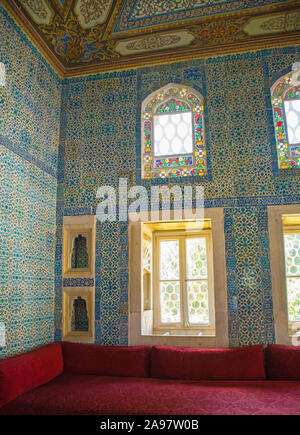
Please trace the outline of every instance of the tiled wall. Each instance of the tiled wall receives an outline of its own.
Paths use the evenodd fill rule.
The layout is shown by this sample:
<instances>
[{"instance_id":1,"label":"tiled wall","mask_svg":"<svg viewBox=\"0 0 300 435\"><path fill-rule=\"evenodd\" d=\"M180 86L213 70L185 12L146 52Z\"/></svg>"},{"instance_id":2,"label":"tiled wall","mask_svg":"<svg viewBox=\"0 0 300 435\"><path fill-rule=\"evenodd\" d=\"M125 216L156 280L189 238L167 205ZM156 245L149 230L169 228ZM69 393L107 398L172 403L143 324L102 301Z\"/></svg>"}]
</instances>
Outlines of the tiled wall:
<instances>
[{"instance_id":1,"label":"tiled wall","mask_svg":"<svg viewBox=\"0 0 300 435\"><path fill-rule=\"evenodd\" d=\"M224 207L225 220L230 346L236 346L257 343L274 343L274 329L270 269L270 259L266 209L267 205L300 203L299 174L286 172L282 175L278 173L270 101L270 86L276 79L289 70L294 62L300 60L300 48L283 48L208 59L122 72L65 80L64 87L66 118L63 126L63 138L61 151L65 164L59 179L59 221L63 215L94 214L97 205L96 189L105 183L117 187L119 177L128 176L137 184L141 183L140 174L140 109L143 99L149 94L170 82L186 84L203 93L205 100L205 117L208 148L209 174L206 179L194 178L176 180L182 184L205 184L205 207ZM128 344L128 242L127 223L116 223L97 224L96 269L96 342L103 344L124 345ZM58 315L56 321L56 339L61 337L61 298L62 286L77 286L85 283L75 281L61 282L61 243L57 244L56 308ZM143 181L142 185L149 187L155 182ZM62 228L58 227L58 238Z\"/></svg>"},{"instance_id":2,"label":"tiled wall","mask_svg":"<svg viewBox=\"0 0 300 435\"><path fill-rule=\"evenodd\" d=\"M274 341L269 246L267 223L267 205L300 203L299 175L295 172L279 174L277 168L269 89L272 83L289 69L294 62L300 60L300 48L288 48L250 53L66 80L62 84L18 28L0 6L0 60L7 65L7 86L0 89L1 209L0 238L0 324L5 321L7 346L0 348L0 358L32 348L52 340L55 324L55 339L60 340L62 329L62 287L96 286L96 343L122 345L128 344L128 241L127 222L97 224L95 284L90 280L62 279L61 270L62 248L62 219L64 215L94 214L97 206L96 191L102 184L117 186L119 177L128 176L132 183L141 183L150 189L152 183L140 180L140 105L147 95L170 82L183 83L200 91L204 94L209 173L207 179L195 178L176 180L182 184L205 184L205 207L224 207L225 223L230 345L234 346L256 343L266 344ZM57 225L55 253L54 248L55 221Z\"/></svg>"},{"instance_id":3,"label":"tiled wall","mask_svg":"<svg viewBox=\"0 0 300 435\"><path fill-rule=\"evenodd\" d=\"M0 347L0 359L18 353L40 346L53 340L54 332L54 259L58 148L60 129L60 112L61 82L0 5L0 61L6 65L6 87L0 87L0 278L0 324L5 323L6 347Z\"/></svg>"}]
</instances>

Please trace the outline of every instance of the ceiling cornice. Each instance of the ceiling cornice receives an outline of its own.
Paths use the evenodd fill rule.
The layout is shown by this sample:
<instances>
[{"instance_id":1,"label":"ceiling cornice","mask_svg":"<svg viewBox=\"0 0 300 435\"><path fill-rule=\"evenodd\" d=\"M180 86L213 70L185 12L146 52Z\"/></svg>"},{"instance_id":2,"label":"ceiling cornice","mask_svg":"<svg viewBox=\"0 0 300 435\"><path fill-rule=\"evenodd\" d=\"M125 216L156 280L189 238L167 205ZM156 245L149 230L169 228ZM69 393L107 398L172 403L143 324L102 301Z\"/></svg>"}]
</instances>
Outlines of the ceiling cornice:
<instances>
[{"instance_id":1,"label":"ceiling cornice","mask_svg":"<svg viewBox=\"0 0 300 435\"><path fill-rule=\"evenodd\" d=\"M159 52L154 52L127 57L122 57L94 63L66 66L62 62L53 52L37 30L18 5L13 0L2 0L2 4L11 16L25 33L33 44L62 79L101 73L132 69L144 67L171 63L188 60L226 55L279 47L300 45L300 31L264 36L257 36L250 39L222 44L181 48L174 50L166 50ZM112 13L107 27L105 33L111 30L113 24L116 20L122 6L123 0L117 2L117 9ZM297 6L298 2L294 2L284 10L292 11ZM201 20L192 20L188 25L194 25ZM277 9L273 7L266 9L266 13ZM181 23L181 28L186 29L187 23ZM245 15L245 13L234 14L240 17ZM140 32L130 32L131 36ZM127 34L121 36L129 36L128 31ZM113 38L117 37L114 33ZM159 26L161 30L163 26Z\"/></svg>"},{"instance_id":2,"label":"ceiling cornice","mask_svg":"<svg viewBox=\"0 0 300 435\"><path fill-rule=\"evenodd\" d=\"M217 46L202 48L167 51L160 53L152 53L150 56L131 58L129 64L127 59L121 59L104 62L100 65L82 65L67 68L65 73L64 78L69 78L93 74L122 70L135 69L150 66L166 64L189 60L233 54L241 53L279 47L295 45L300 45L300 33L295 34L271 36L235 43Z\"/></svg>"}]
</instances>

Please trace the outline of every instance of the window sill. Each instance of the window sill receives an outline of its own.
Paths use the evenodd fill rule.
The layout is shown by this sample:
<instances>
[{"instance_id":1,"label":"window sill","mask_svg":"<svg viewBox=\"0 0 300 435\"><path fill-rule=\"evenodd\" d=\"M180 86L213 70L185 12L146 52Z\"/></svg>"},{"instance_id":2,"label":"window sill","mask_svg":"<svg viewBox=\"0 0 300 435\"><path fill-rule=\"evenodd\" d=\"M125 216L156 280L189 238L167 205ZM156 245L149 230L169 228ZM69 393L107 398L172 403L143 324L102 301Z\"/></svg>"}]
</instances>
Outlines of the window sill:
<instances>
[{"instance_id":1,"label":"window sill","mask_svg":"<svg viewBox=\"0 0 300 435\"><path fill-rule=\"evenodd\" d=\"M195 334L187 333L185 334L175 333L176 332L168 334L166 333L162 333L144 334L140 335L143 337L194 337L203 338L208 337L212 338L217 336L214 334Z\"/></svg>"},{"instance_id":2,"label":"window sill","mask_svg":"<svg viewBox=\"0 0 300 435\"><path fill-rule=\"evenodd\" d=\"M215 329L213 328L206 328L201 330L197 329L191 329L187 329L186 330L180 329L173 329L163 330L161 329L153 330L152 334L146 333L148 334L142 334L144 337L144 335L153 336L175 336L182 337L180 336L186 337L184 336L199 337L204 337L208 336L210 337L214 337L216 336Z\"/></svg>"}]
</instances>

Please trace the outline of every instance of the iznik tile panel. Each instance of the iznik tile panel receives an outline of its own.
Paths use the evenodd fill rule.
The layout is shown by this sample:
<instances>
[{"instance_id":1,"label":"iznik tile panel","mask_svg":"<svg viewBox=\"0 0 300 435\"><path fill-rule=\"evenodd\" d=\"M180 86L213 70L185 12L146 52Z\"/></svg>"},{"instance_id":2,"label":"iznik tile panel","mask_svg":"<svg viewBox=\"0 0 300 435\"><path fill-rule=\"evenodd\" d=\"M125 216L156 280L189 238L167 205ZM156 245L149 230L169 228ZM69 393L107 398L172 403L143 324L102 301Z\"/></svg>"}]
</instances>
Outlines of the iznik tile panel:
<instances>
[{"instance_id":1,"label":"iznik tile panel","mask_svg":"<svg viewBox=\"0 0 300 435\"><path fill-rule=\"evenodd\" d=\"M0 359L32 349L53 341L54 337L54 290L55 272L54 268L56 199L57 187L56 175L57 171L60 116L61 82L0 5L0 61L5 65L6 79L4 85L0 87L0 278Z\"/></svg>"}]
</instances>

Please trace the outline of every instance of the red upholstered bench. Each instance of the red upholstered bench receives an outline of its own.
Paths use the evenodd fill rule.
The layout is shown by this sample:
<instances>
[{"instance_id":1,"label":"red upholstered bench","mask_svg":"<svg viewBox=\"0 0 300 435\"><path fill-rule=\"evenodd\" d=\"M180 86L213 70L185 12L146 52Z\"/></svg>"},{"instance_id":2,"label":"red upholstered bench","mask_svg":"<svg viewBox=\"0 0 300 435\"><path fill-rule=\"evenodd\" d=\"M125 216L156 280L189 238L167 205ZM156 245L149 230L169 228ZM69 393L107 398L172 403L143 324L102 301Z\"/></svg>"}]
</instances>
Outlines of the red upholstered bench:
<instances>
[{"instance_id":1,"label":"red upholstered bench","mask_svg":"<svg viewBox=\"0 0 300 435\"><path fill-rule=\"evenodd\" d=\"M292 347L272 345L267 349L267 379L264 364L264 352L262 346L257 346L229 349L196 349L160 346L118 347L109 347L67 343L52 344L26 354L0 361L0 414L92 414L96 415L121 414L133 415L140 414L162 414L166 415L177 414L195 415L226 414L300 414L300 349Z\"/></svg>"}]
</instances>

